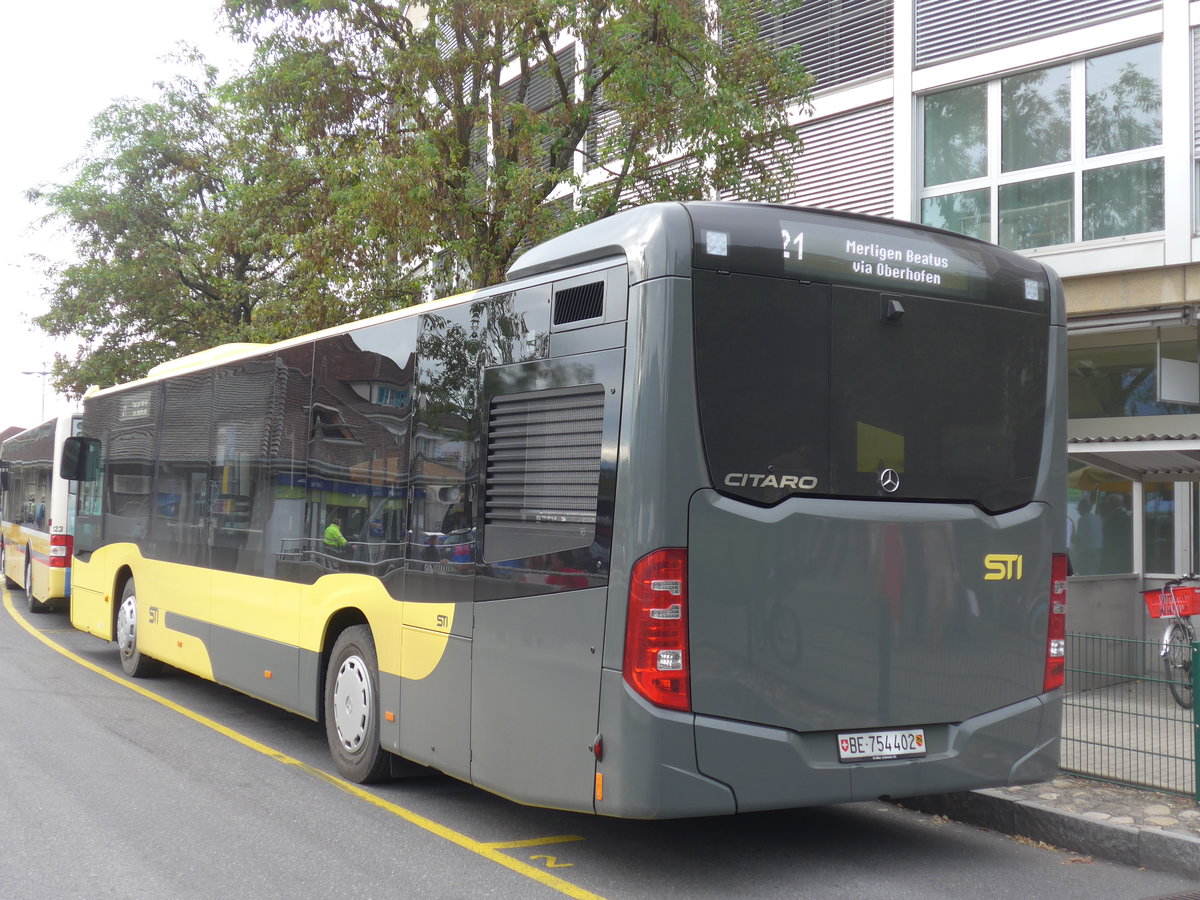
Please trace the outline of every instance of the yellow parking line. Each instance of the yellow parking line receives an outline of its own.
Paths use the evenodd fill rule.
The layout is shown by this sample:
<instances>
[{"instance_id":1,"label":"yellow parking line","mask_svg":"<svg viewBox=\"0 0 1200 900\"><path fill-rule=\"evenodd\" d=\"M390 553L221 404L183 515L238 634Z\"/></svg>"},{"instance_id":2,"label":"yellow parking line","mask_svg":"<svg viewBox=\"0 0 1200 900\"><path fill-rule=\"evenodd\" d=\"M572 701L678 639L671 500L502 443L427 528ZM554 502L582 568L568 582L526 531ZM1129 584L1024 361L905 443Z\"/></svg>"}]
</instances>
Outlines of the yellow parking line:
<instances>
[{"instance_id":1,"label":"yellow parking line","mask_svg":"<svg viewBox=\"0 0 1200 900\"><path fill-rule=\"evenodd\" d=\"M55 642L27 622L15 609L8 591L3 590L3 602L11 617L25 630L47 646L76 663L105 678L219 733L244 746L279 762L296 768L317 779L384 810L445 840L577 900L604 900L600 896L501 852L504 847L534 846L538 844L519 842L505 844L480 842L412 811L377 796L364 789L305 763L229 728L207 717L94 664ZM582 839L574 836L548 839L553 842Z\"/></svg>"},{"instance_id":2,"label":"yellow parking line","mask_svg":"<svg viewBox=\"0 0 1200 900\"><path fill-rule=\"evenodd\" d=\"M504 842L495 842L485 845L494 849L513 849L544 846L585 840L580 836L574 835L562 835L541 838Z\"/></svg>"}]
</instances>

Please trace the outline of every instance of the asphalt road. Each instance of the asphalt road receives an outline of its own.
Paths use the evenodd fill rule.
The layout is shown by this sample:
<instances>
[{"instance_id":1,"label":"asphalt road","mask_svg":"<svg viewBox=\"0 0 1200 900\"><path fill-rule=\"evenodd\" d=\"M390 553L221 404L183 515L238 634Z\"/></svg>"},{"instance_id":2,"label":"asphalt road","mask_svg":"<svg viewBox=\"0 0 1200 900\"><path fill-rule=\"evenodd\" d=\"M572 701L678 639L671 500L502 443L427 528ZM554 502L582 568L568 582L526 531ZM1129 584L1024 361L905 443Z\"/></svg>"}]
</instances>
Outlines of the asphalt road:
<instances>
[{"instance_id":1,"label":"asphalt road","mask_svg":"<svg viewBox=\"0 0 1200 900\"><path fill-rule=\"evenodd\" d=\"M878 802L734 817L662 822L626 822L527 808L437 774L360 789L334 777L320 726L171 669L157 679L126 680L113 647L72 629L65 613L28 614L20 591L5 591L0 628L0 898L260 898L661 897L918 898L1149 898L1196 888L1181 878L1083 858Z\"/></svg>"}]
</instances>

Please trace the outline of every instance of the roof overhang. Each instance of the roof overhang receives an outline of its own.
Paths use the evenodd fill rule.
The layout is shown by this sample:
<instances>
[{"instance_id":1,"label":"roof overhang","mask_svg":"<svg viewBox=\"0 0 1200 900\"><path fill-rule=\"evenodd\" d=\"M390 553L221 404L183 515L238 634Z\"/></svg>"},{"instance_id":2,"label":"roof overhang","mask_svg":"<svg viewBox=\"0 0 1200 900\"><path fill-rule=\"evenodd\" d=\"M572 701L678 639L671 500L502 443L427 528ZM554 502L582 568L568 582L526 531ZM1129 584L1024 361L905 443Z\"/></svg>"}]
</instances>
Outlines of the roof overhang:
<instances>
[{"instance_id":1,"label":"roof overhang","mask_svg":"<svg viewBox=\"0 0 1200 900\"><path fill-rule=\"evenodd\" d=\"M1180 415L1074 420L1070 422L1068 428L1068 452L1070 459L1099 467L1134 481L1200 481L1200 415Z\"/></svg>"}]
</instances>

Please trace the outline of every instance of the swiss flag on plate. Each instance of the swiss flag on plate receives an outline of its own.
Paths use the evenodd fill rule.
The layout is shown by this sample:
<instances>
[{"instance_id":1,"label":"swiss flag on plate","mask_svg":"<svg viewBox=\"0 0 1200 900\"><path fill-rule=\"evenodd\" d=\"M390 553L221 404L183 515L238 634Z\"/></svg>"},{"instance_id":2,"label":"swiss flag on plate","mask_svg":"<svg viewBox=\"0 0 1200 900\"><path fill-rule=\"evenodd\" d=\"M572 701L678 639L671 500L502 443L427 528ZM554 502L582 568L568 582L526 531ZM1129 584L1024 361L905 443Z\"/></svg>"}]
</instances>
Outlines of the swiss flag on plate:
<instances>
[{"instance_id":1,"label":"swiss flag on plate","mask_svg":"<svg viewBox=\"0 0 1200 900\"><path fill-rule=\"evenodd\" d=\"M842 738L840 741L842 752L848 752L849 748L849 744L848 739Z\"/></svg>"}]
</instances>

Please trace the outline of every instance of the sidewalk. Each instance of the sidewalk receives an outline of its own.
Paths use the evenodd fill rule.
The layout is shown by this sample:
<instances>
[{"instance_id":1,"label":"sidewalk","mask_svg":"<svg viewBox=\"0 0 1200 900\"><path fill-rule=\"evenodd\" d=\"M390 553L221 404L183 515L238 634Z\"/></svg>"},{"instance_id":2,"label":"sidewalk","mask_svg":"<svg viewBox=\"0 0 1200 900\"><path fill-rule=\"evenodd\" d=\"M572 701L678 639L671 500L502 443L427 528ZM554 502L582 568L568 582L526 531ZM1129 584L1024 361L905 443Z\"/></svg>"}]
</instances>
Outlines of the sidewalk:
<instances>
[{"instance_id":1,"label":"sidewalk","mask_svg":"<svg viewBox=\"0 0 1200 900\"><path fill-rule=\"evenodd\" d=\"M903 806L1110 861L1192 877L1200 881L1200 808L1193 799L1130 788L1064 775L1049 782L1028 786L909 798L897 802Z\"/></svg>"}]
</instances>

